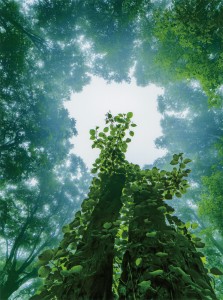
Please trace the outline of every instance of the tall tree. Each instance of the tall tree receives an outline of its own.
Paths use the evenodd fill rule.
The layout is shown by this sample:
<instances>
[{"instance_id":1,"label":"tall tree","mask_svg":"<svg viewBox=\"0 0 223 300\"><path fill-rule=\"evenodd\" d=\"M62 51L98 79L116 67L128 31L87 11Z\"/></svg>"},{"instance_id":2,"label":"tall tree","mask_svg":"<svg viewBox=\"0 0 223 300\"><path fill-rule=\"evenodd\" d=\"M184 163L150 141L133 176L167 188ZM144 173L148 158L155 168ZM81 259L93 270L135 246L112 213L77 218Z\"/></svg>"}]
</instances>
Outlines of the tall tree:
<instances>
[{"instance_id":1,"label":"tall tree","mask_svg":"<svg viewBox=\"0 0 223 300\"><path fill-rule=\"evenodd\" d=\"M192 159L192 171L189 181L191 187L188 193L184 195L181 200L173 204L178 216L185 221L190 218L199 225L195 233L204 240L207 246L204 251L207 257L207 261L212 268L218 265L222 254L222 230L219 211L221 189L220 178L222 162L222 147L221 143L222 137L222 129L220 124L222 123L222 110L208 107L207 102L207 98L200 88L183 82L176 84L170 84L165 90L164 95L159 97L158 102L159 111L164 114L161 122L163 135L156 140L156 144L167 151L166 156L154 162L161 168L166 168L170 157L171 153L179 151L183 152ZM222 293L222 280L216 279L216 288L219 298Z\"/></svg>"},{"instance_id":2,"label":"tall tree","mask_svg":"<svg viewBox=\"0 0 223 300\"><path fill-rule=\"evenodd\" d=\"M88 183L88 179L82 161L74 156L70 157L70 167L65 168L63 164L55 166L55 171L42 167L31 174L35 177L31 177L21 180L15 184L11 184L5 183L1 190L0 209L1 214L0 231L1 245L0 250L1 258L0 293L1 299L7 299L26 282L33 283L33 279L37 278L37 268L35 264L37 257L44 248L56 244L60 236L60 229L63 224L72 218L75 212L79 207L82 199L87 191Z\"/></svg>"},{"instance_id":3,"label":"tall tree","mask_svg":"<svg viewBox=\"0 0 223 300\"><path fill-rule=\"evenodd\" d=\"M45 250L39 257L41 266L38 272L40 277L46 278L44 285L31 299L147 299L181 299L185 298L202 299L217 299L215 295L208 276L196 248L201 248L205 245L196 237L191 235L184 224L176 216L172 216L173 210L164 200L170 200L175 194L179 195L187 189L188 185L185 179L190 171L185 166L191 159L184 159L182 153L173 155L172 164L179 165L169 172L155 168L151 170L140 170L139 166L128 163L124 154L133 134L132 127L137 126L131 122L132 113L118 115L114 117L108 112L106 120L106 127L100 132L98 127L90 132L93 141L93 146L101 150L99 157L94 163L93 173L99 173L93 180L88 197L82 204L82 211L77 212L74 221L62 228L65 234L58 248ZM125 130L129 130L130 137L126 136Z\"/></svg>"},{"instance_id":4,"label":"tall tree","mask_svg":"<svg viewBox=\"0 0 223 300\"><path fill-rule=\"evenodd\" d=\"M75 126L75 120L70 118L67 111L63 106L63 100L68 99L71 91L78 91L89 82L89 77L86 72L88 68L76 37L64 35L63 39L57 35L50 35L51 28L41 23L41 13L34 4L30 6L24 1L5 0L0 2L0 66L1 87L0 96L0 122L1 126L0 141L0 154L1 158L0 167L1 174L0 213L1 217L0 236L1 241L0 246L1 263L0 268L0 299L6 299L22 285L37 275L36 271L35 260L39 253L46 246L53 245L59 237L59 227L70 219L75 211L79 206L79 202L87 190L88 186L88 173L81 159L70 153L71 147L70 138L77 134ZM58 23L55 19L53 26Z\"/></svg>"}]
</instances>

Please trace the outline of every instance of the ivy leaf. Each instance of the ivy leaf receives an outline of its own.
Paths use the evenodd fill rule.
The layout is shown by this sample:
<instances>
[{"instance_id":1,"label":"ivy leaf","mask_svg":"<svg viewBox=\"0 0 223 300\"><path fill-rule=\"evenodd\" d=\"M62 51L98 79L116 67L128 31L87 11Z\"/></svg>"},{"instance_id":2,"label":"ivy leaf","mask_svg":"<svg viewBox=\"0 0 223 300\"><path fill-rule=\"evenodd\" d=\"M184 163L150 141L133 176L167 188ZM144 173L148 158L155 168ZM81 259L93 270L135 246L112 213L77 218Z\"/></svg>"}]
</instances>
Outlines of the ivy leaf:
<instances>
[{"instance_id":1,"label":"ivy leaf","mask_svg":"<svg viewBox=\"0 0 223 300\"><path fill-rule=\"evenodd\" d=\"M172 165L177 165L178 163L178 161L177 160L173 160L169 163Z\"/></svg>"},{"instance_id":2,"label":"ivy leaf","mask_svg":"<svg viewBox=\"0 0 223 300\"><path fill-rule=\"evenodd\" d=\"M151 272L148 273L153 276L158 276L163 274L165 272L163 270L159 269Z\"/></svg>"},{"instance_id":3,"label":"ivy leaf","mask_svg":"<svg viewBox=\"0 0 223 300\"><path fill-rule=\"evenodd\" d=\"M147 281L143 281L138 284L140 286L141 290L146 291L151 287L151 281L149 280Z\"/></svg>"},{"instance_id":4,"label":"ivy leaf","mask_svg":"<svg viewBox=\"0 0 223 300\"><path fill-rule=\"evenodd\" d=\"M142 258L137 258L135 262L136 266L139 266L141 264L142 260Z\"/></svg>"},{"instance_id":5,"label":"ivy leaf","mask_svg":"<svg viewBox=\"0 0 223 300\"><path fill-rule=\"evenodd\" d=\"M158 232L154 231L152 232L146 233L146 236L149 237L155 237L157 233Z\"/></svg>"},{"instance_id":6,"label":"ivy leaf","mask_svg":"<svg viewBox=\"0 0 223 300\"><path fill-rule=\"evenodd\" d=\"M92 175L93 174L97 173L97 168L93 168L91 171Z\"/></svg>"},{"instance_id":7,"label":"ivy leaf","mask_svg":"<svg viewBox=\"0 0 223 300\"><path fill-rule=\"evenodd\" d=\"M192 229L196 229L199 225L196 223L192 223L191 226Z\"/></svg>"},{"instance_id":8,"label":"ivy leaf","mask_svg":"<svg viewBox=\"0 0 223 300\"><path fill-rule=\"evenodd\" d=\"M130 136L134 136L134 132L132 131L129 132Z\"/></svg>"},{"instance_id":9,"label":"ivy leaf","mask_svg":"<svg viewBox=\"0 0 223 300\"><path fill-rule=\"evenodd\" d=\"M166 207L165 206L161 206L156 209L159 210L161 212L165 213L166 211Z\"/></svg>"},{"instance_id":10,"label":"ivy leaf","mask_svg":"<svg viewBox=\"0 0 223 300\"><path fill-rule=\"evenodd\" d=\"M205 243L201 242L195 242L196 249L197 248L204 248L205 247Z\"/></svg>"},{"instance_id":11,"label":"ivy leaf","mask_svg":"<svg viewBox=\"0 0 223 300\"><path fill-rule=\"evenodd\" d=\"M203 256L202 255L201 260L203 264L207 264L207 260L205 256Z\"/></svg>"},{"instance_id":12,"label":"ivy leaf","mask_svg":"<svg viewBox=\"0 0 223 300\"><path fill-rule=\"evenodd\" d=\"M175 196L179 198L183 196L182 195L180 192L176 192L175 195L177 195Z\"/></svg>"},{"instance_id":13,"label":"ivy leaf","mask_svg":"<svg viewBox=\"0 0 223 300\"><path fill-rule=\"evenodd\" d=\"M62 232L65 233L66 233L70 232L70 228L69 225L64 225L62 228Z\"/></svg>"},{"instance_id":14,"label":"ivy leaf","mask_svg":"<svg viewBox=\"0 0 223 300\"><path fill-rule=\"evenodd\" d=\"M89 131L91 136L94 136L96 132L94 129L92 129Z\"/></svg>"},{"instance_id":15,"label":"ivy leaf","mask_svg":"<svg viewBox=\"0 0 223 300\"><path fill-rule=\"evenodd\" d=\"M180 168L184 169L186 166L184 163L180 163Z\"/></svg>"},{"instance_id":16,"label":"ivy leaf","mask_svg":"<svg viewBox=\"0 0 223 300\"><path fill-rule=\"evenodd\" d=\"M157 251L156 256L160 257L164 257L168 256L168 254L163 252L158 252Z\"/></svg>"},{"instance_id":17,"label":"ivy leaf","mask_svg":"<svg viewBox=\"0 0 223 300\"><path fill-rule=\"evenodd\" d=\"M77 266L73 266L70 270L68 270L70 274L79 273L83 270L83 266L81 265L75 265Z\"/></svg>"},{"instance_id":18,"label":"ivy leaf","mask_svg":"<svg viewBox=\"0 0 223 300\"><path fill-rule=\"evenodd\" d=\"M40 260L46 262L50 261L53 257L53 251L49 249L44 251L38 256L39 261Z\"/></svg>"},{"instance_id":19,"label":"ivy leaf","mask_svg":"<svg viewBox=\"0 0 223 300\"><path fill-rule=\"evenodd\" d=\"M183 162L185 164L192 162L192 160L190 159L184 159Z\"/></svg>"},{"instance_id":20,"label":"ivy leaf","mask_svg":"<svg viewBox=\"0 0 223 300\"><path fill-rule=\"evenodd\" d=\"M38 271L38 275L39 277L44 278L48 276L50 272L50 267L48 266L41 266Z\"/></svg>"},{"instance_id":21,"label":"ivy leaf","mask_svg":"<svg viewBox=\"0 0 223 300\"><path fill-rule=\"evenodd\" d=\"M218 269L217 267L214 267L210 269L210 272L214 275L223 275L223 272Z\"/></svg>"},{"instance_id":22,"label":"ivy leaf","mask_svg":"<svg viewBox=\"0 0 223 300\"><path fill-rule=\"evenodd\" d=\"M67 270L63 270L60 272L62 276L66 277L70 275L70 272Z\"/></svg>"},{"instance_id":23,"label":"ivy leaf","mask_svg":"<svg viewBox=\"0 0 223 300\"><path fill-rule=\"evenodd\" d=\"M106 222L105 224L104 222L103 228L108 229L112 227L112 223Z\"/></svg>"},{"instance_id":24,"label":"ivy leaf","mask_svg":"<svg viewBox=\"0 0 223 300\"><path fill-rule=\"evenodd\" d=\"M133 113L132 112L128 112L127 114L127 118L130 119L133 117Z\"/></svg>"},{"instance_id":25,"label":"ivy leaf","mask_svg":"<svg viewBox=\"0 0 223 300\"><path fill-rule=\"evenodd\" d=\"M105 127L103 131L105 132L105 133L109 131L109 128L107 127Z\"/></svg>"},{"instance_id":26,"label":"ivy leaf","mask_svg":"<svg viewBox=\"0 0 223 300\"><path fill-rule=\"evenodd\" d=\"M173 155L173 160L178 161L180 156L176 154Z\"/></svg>"}]
</instances>

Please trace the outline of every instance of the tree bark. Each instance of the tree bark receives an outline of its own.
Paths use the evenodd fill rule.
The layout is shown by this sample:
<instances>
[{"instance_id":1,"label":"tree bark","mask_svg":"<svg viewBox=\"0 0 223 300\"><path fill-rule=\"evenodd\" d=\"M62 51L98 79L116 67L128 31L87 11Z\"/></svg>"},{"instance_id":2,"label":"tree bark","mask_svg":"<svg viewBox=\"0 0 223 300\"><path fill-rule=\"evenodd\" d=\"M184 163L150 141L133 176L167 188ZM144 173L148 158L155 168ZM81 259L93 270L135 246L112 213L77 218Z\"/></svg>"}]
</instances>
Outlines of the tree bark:
<instances>
[{"instance_id":1,"label":"tree bark","mask_svg":"<svg viewBox=\"0 0 223 300\"><path fill-rule=\"evenodd\" d=\"M77 255L75 255L71 262L72 266L77 264L83 266L83 277L75 281L67 294L61 295L61 299L71 300L72 299L87 299L108 300L113 299L112 288L113 265L114 251L114 243L115 231L112 235L104 233L103 225L106 223L112 223L118 218L119 212L122 206L121 200L121 196L125 181L125 176L120 174L115 174L111 176L109 175L104 177L101 184L101 194L100 199L92 214L91 220L83 237L83 242L77 249Z\"/></svg>"}]
</instances>

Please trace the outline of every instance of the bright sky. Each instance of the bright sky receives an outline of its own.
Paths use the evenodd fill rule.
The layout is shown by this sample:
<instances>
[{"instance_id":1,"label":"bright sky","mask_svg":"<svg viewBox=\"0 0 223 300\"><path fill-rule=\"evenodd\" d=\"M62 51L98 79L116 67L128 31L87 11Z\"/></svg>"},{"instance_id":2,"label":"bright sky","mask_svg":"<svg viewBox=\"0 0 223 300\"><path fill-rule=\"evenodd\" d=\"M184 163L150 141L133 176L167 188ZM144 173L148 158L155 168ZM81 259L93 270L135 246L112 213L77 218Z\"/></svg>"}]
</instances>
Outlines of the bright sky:
<instances>
[{"instance_id":1,"label":"bright sky","mask_svg":"<svg viewBox=\"0 0 223 300\"><path fill-rule=\"evenodd\" d=\"M161 129L159 123L161 116L157 111L157 103L156 101L157 95L162 94L162 89L152 85L145 87L138 87L134 81L130 84L125 83L119 84L116 83L108 84L102 79L94 77L90 85L86 86L81 93L77 93L73 94L70 101L66 103L66 107L69 109L70 115L76 119L76 125L78 132L78 136L74 138L75 153L81 157L90 169L92 164L97 157L99 153L97 149L92 149L91 146L89 131L97 126L105 127L105 115L109 110L114 115L121 113L133 112L133 121L138 126L134 128L135 134L129 147L126 157L130 162L141 165L152 163L155 159L163 155L164 151L155 148L154 139L161 135Z\"/></svg>"}]
</instances>

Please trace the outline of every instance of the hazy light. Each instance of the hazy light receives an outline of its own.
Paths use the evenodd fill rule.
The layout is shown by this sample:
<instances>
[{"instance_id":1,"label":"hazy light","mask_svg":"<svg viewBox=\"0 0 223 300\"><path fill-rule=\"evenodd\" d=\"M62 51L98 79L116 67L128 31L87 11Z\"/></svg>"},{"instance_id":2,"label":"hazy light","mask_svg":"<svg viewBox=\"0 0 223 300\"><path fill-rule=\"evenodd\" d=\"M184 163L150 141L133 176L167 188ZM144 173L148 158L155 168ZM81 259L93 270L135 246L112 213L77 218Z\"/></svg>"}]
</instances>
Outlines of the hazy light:
<instances>
[{"instance_id":1,"label":"hazy light","mask_svg":"<svg viewBox=\"0 0 223 300\"><path fill-rule=\"evenodd\" d=\"M97 157L99 152L95 149L91 149L91 142L89 138L89 130L98 126L104 126L105 115L109 110L113 114L133 112L133 121L138 125L134 129L135 135L132 139L126 156L129 161L140 165L149 164L153 162L157 158L163 155L164 151L156 149L154 143L154 139L161 135L160 120L161 116L157 111L157 103L156 101L157 95L162 94L162 89L152 85L145 87L137 87L134 81L130 84L107 84L103 79L97 78L93 78L91 84L85 87L82 93L76 93L71 96L71 101L66 103L66 107L69 109L70 115L76 119L77 123L78 136L73 140L75 147L75 153L82 157L89 168Z\"/></svg>"}]
</instances>

